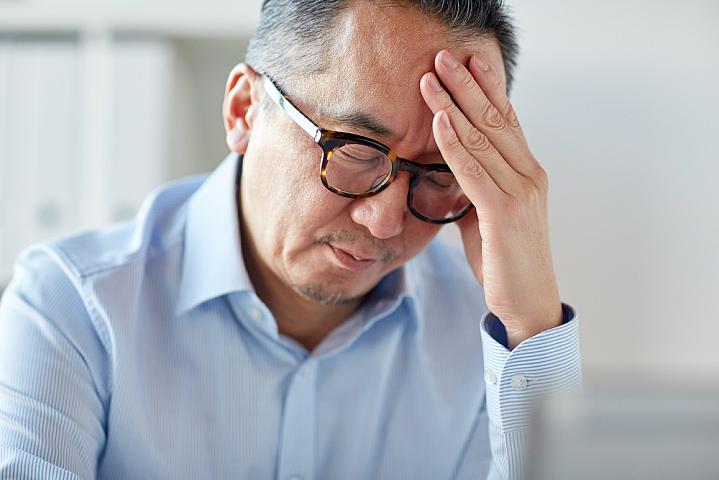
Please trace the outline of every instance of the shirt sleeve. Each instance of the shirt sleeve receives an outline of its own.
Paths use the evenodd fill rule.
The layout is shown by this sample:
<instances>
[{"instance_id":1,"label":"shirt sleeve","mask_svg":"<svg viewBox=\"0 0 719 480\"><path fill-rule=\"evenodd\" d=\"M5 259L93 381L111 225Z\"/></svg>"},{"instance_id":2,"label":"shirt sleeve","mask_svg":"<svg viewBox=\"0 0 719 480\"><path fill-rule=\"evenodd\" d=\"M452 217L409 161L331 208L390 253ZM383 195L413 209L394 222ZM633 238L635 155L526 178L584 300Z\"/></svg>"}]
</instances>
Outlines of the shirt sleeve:
<instances>
[{"instance_id":1,"label":"shirt sleeve","mask_svg":"<svg viewBox=\"0 0 719 480\"><path fill-rule=\"evenodd\" d=\"M582 385L582 377L577 318L574 309L563 303L563 324L540 333L522 342L512 351L508 350L506 332L500 320L489 311L480 322L484 356L487 409L489 420L489 438L493 462L488 479L523 479L532 412L537 400L546 394L567 391Z\"/></svg>"},{"instance_id":2,"label":"shirt sleeve","mask_svg":"<svg viewBox=\"0 0 719 480\"><path fill-rule=\"evenodd\" d=\"M0 478L25 479L57 479L70 480L95 478L98 458L105 444L104 415L109 397L106 386L107 364L106 349L91 324L85 305L67 270L46 250L37 247L24 253L17 262L13 279L0 300Z\"/></svg>"}]
</instances>

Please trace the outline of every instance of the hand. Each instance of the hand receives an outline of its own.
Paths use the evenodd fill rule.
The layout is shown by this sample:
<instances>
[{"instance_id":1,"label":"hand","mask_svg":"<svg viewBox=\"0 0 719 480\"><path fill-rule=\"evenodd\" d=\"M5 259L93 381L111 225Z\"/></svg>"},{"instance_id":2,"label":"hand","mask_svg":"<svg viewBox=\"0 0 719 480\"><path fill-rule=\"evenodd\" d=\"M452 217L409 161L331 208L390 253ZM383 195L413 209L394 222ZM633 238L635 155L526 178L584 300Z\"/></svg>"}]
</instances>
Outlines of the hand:
<instances>
[{"instance_id":1,"label":"hand","mask_svg":"<svg viewBox=\"0 0 719 480\"><path fill-rule=\"evenodd\" d=\"M475 209L458 222L466 254L475 275L484 288L486 305L506 326L510 349L537 333L562 323L562 309L551 257L547 211L548 181L546 173L531 152L499 76L490 65L473 54L467 68L447 51L442 51L435 58L436 75L430 71L421 78L420 89L425 101L434 114L433 133L440 152Z\"/></svg>"}]
</instances>

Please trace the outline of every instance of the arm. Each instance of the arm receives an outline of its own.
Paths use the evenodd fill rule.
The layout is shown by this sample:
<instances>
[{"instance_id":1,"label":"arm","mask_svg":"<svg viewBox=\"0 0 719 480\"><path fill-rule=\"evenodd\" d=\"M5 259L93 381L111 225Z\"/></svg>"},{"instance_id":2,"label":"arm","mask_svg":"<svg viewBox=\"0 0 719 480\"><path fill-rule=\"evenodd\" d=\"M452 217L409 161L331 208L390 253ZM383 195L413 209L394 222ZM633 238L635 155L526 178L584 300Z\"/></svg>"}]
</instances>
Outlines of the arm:
<instances>
[{"instance_id":1,"label":"arm","mask_svg":"<svg viewBox=\"0 0 719 480\"><path fill-rule=\"evenodd\" d=\"M482 319L481 328L484 356L487 409L489 420L489 440L494 465L489 474L488 479L523 479L532 409L537 400L547 394L570 390L581 384L582 378L577 318L574 310L565 304L563 308L563 324L526 339L511 351L506 346L506 335L503 324L490 312Z\"/></svg>"},{"instance_id":2,"label":"arm","mask_svg":"<svg viewBox=\"0 0 719 480\"><path fill-rule=\"evenodd\" d=\"M85 305L70 277L59 265L50 251L37 248L24 252L18 261L13 279L0 301L0 477L18 479L91 479L96 477L97 462L105 442L104 416L109 396L106 386L107 370L106 351L90 321Z\"/></svg>"},{"instance_id":3,"label":"arm","mask_svg":"<svg viewBox=\"0 0 719 480\"><path fill-rule=\"evenodd\" d=\"M423 75L419 88L427 105L434 114L433 133L439 150L475 209L458 222L466 256L475 276L484 288L486 304L491 312L482 322L490 440L493 462L489 478L521 478L521 467L532 403L542 393L567 388L579 382L581 375L575 319L565 324L568 310L560 301L550 248L548 220L548 176L532 153L506 91L506 81L499 48L488 40L484 51L478 51L462 61L447 51L440 52L435 58L434 71Z\"/></svg>"}]
</instances>

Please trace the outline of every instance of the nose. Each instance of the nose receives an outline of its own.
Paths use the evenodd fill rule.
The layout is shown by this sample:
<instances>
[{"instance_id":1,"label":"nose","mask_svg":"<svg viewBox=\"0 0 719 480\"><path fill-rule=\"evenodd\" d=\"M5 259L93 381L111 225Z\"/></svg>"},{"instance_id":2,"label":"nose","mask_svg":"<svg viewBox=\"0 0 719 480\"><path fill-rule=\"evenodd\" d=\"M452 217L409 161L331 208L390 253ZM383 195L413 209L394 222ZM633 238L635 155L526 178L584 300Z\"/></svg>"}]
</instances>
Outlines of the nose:
<instances>
[{"instance_id":1,"label":"nose","mask_svg":"<svg viewBox=\"0 0 719 480\"><path fill-rule=\"evenodd\" d=\"M355 223L365 226L376 239L387 239L399 235L403 230L405 219L410 212L407 206L407 200L409 185L409 173L403 171L398 174L394 181L381 192L373 196L354 200L350 207L350 216Z\"/></svg>"}]
</instances>

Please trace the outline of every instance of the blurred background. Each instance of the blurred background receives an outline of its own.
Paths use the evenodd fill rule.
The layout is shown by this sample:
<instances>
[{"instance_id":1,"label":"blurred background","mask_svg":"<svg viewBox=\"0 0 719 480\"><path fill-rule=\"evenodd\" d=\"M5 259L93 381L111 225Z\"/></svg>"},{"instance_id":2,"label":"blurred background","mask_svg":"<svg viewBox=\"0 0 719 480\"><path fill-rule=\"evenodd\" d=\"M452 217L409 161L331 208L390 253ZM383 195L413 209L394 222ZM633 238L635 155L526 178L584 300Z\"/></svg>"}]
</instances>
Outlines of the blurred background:
<instances>
[{"instance_id":1,"label":"blurred background","mask_svg":"<svg viewBox=\"0 0 719 480\"><path fill-rule=\"evenodd\" d=\"M522 49L513 100L534 152L550 174L550 214L554 257L563 300L579 310L586 378L620 379L628 384L657 381L679 388L685 384L716 385L719 378L719 251L718 150L719 2L712 0L664 1L510 0L520 31ZM0 0L0 290L11 276L13 260L23 247L38 240L131 218L148 192L167 180L212 170L226 155L220 109L227 73L242 57L258 17L261 0ZM456 240L456 232L449 227L444 234Z\"/></svg>"}]
</instances>

